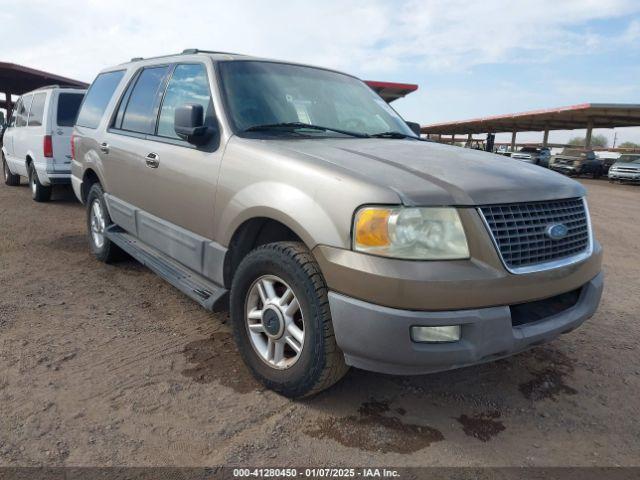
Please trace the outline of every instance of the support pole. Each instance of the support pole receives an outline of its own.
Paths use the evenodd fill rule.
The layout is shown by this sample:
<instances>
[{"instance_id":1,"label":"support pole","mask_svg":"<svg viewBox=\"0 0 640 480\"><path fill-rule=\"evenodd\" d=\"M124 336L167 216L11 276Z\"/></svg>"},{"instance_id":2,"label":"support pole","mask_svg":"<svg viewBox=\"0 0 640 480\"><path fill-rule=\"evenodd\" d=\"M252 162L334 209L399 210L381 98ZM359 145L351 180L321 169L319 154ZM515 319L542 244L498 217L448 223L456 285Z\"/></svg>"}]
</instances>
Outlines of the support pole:
<instances>
[{"instance_id":1,"label":"support pole","mask_svg":"<svg viewBox=\"0 0 640 480\"><path fill-rule=\"evenodd\" d=\"M547 147L548 144L549 130L548 128L545 128L544 132L543 141L543 147Z\"/></svg>"},{"instance_id":2,"label":"support pole","mask_svg":"<svg viewBox=\"0 0 640 480\"><path fill-rule=\"evenodd\" d=\"M517 132L515 131L512 132L511 145L511 150L512 152L515 151L516 139Z\"/></svg>"},{"instance_id":3,"label":"support pole","mask_svg":"<svg viewBox=\"0 0 640 480\"><path fill-rule=\"evenodd\" d=\"M587 124L587 128L585 140L585 148L589 149L590 147L591 149L591 141L592 137L593 121L589 120Z\"/></svg>"}]
</instances>

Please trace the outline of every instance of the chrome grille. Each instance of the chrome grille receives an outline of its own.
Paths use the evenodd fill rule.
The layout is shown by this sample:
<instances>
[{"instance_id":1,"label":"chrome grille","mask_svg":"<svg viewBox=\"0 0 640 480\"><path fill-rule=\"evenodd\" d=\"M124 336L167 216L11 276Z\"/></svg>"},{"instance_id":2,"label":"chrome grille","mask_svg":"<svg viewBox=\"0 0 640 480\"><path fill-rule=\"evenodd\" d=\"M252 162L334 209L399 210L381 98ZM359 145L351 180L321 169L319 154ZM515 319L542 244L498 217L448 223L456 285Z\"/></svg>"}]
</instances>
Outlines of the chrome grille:
<instances>
[{"instance_id":1,"label":"chrome grille","mask_svg":"<svg viewBox=\"0 0 640 480\"><path fill-rule=\"evenodd\" d=\"M483 206L480 210L487 224L506 266L514 271L572 257L586 252L590 244L590 236L588 214L581 198L563 200ZM563 239L553 240L546 233L548 226L557 223L562 223L568 227L568 233Z\"/></svg>"}]
</instances>

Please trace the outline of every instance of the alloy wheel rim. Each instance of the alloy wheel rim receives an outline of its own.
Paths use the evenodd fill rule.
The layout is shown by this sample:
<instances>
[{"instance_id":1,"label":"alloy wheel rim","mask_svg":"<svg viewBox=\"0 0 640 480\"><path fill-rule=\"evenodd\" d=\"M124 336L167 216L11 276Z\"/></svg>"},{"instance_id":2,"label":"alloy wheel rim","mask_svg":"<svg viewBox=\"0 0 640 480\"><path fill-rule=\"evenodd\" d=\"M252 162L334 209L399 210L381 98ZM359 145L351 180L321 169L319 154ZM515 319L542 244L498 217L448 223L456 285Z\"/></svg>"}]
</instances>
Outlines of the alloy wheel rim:
<instances>
[{"instance_id":1,"label":"alloy wheel rim","mask_svg":"<svg viewBox=\"0 0 640 480\"><path fill-rule=\"evenodd\" d=\"M104 244L104 233L106 226L103 209L100 201L97 199L93 201L91 206L90 221L91 234L94 243L97 248L102 248Z\"/></svg>"},{"instance_id":2,"label":"alloy wheel rim","mask_svg":"<svg viewBox=\"0 0 640 480\"><path fill-rule=\"evenodd\" d=\"M274 369L282 370L292 367L299 359L304 348L305 330L305 322L299 302L292 288L280 278L274 275L264 275L257 279L249 289L246 304L246 325L251 345L262 361Z\"/></svg>"},{"instance_id":3,"label":"alloy wheel rim","mask_svg":"<svg viewBox=\"0 0 640 480\"><path fill-rule=\"evenodd\" d=\"M37 186L36 181L35 172L32 171L30 181L32 194L35 196L37 192Z\"/></svg>"}]
</instances>

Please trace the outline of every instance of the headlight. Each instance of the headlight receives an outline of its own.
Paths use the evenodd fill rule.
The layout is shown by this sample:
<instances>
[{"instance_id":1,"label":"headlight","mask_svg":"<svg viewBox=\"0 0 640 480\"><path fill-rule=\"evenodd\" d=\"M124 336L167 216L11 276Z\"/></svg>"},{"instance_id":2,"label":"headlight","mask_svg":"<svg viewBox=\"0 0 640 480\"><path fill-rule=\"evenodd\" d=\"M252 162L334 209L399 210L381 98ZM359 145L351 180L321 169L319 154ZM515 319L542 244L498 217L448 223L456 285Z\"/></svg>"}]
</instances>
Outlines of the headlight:
<instances>
[{"instance_id":1,"label":"headlight","mask_svg":"<svg viewBox=\"0 0 640 480\"><path fill-rule=\"evenodd\" d=\"M401 259L444 260L461 259L469 258L469 251L463 227L456 209L447 207L406 208L402 207L364 207L356 212L353 231L353 250Z\"/></svg>"}]
</instances>

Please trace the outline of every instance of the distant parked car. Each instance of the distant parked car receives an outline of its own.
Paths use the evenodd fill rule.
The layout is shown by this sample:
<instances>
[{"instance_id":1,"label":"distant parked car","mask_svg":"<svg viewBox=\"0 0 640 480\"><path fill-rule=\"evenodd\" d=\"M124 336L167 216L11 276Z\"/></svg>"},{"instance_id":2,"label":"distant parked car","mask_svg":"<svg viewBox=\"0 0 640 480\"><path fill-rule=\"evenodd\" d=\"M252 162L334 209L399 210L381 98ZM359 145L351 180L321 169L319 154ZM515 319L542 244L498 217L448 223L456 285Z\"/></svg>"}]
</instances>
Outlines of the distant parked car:
<instances>
[{"instance_id":1,"label":"distant parked car","mask_svg":"<svg viewBox=\"0 0 640 480\"><path fill-rule=\"evenodd\" d=\"M6 184L12 186L20 185L20 176L28 177L33 200L41 202L50 200L53 185L71 183L71 150L70 137L80 105L84 96L85 90L55 86L41 88L25 94L18 100L3 136L2 159L4 179Z\"/></svg>"},{"instance_id":2,"label":"distant parked car","mask_svg":"<svg viewBox=\"0 0 640 480\"><path fill-rule=\"evenodd\" d=\"M581 149L570 148L562 150L563 152L552 157L549 164L549 168L553 170L569 176L576 176L590 174L595 178L601 177L604 173L603 161L597 158L594 151Z\"/></svg>"},{"instance_id":3,"label":"distant parked car","mask_svg":"<svg viewBox=\"0 0 640 480\"><path fill-rule=\"evenodd\" d=\"M547 147L523 147L517 152L511 153L511 158L527 163L529 163L547 167L549 166L549 162L551 155L551 150Z\"/></svg>"},{"instance_id":4,"label":"distant parked car","mask_svg":"<svg viewBox=\"0 0 640 480\"><path fill-rule=\"evenodd\" d=\"M622 154L611 167L609 170L608 175L610 181L621 181L636 182L640 183L640 154Z\"/></svg>"}]
</instances>

